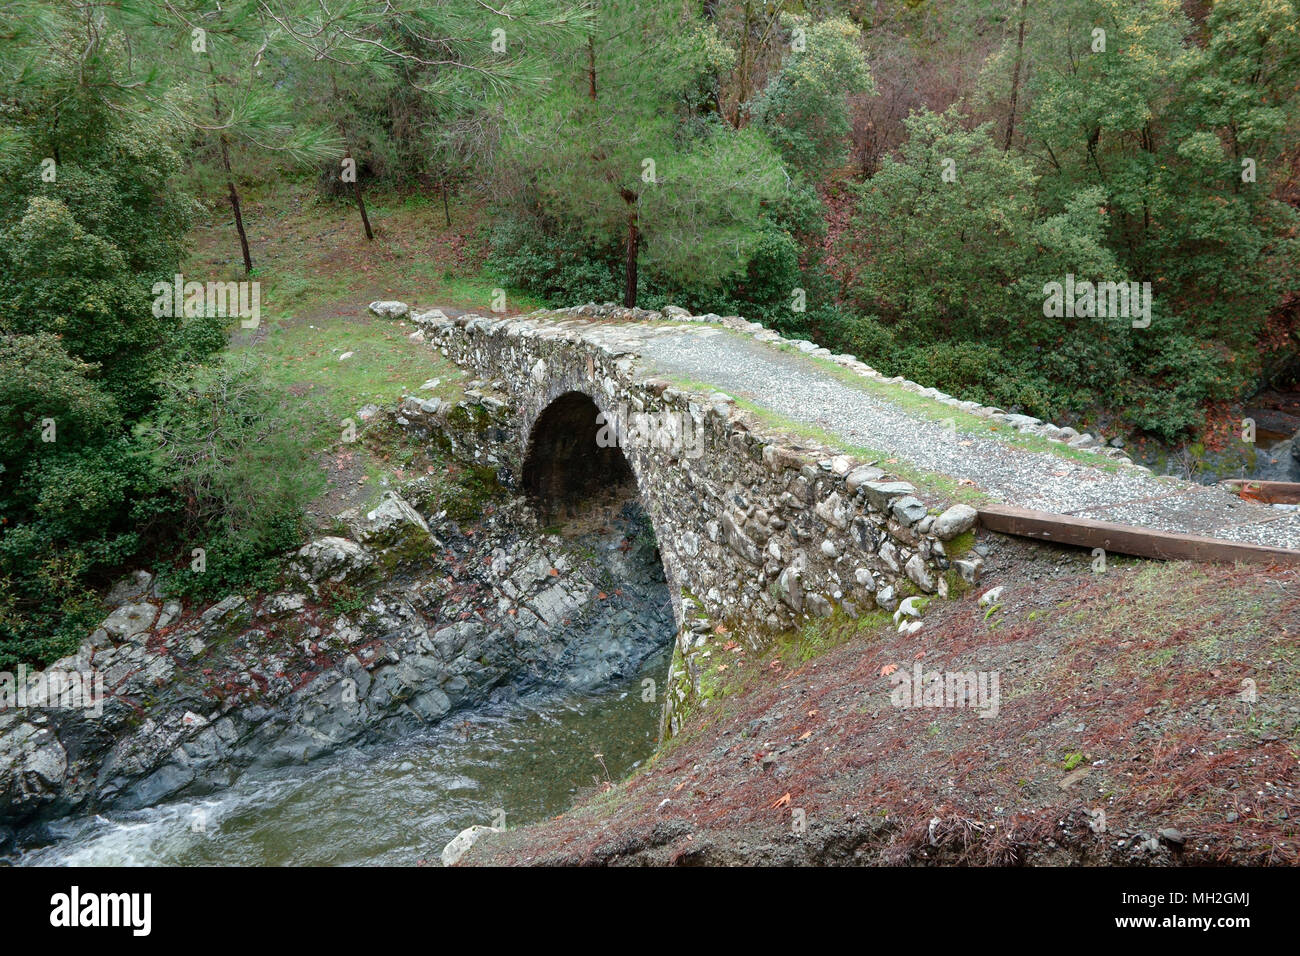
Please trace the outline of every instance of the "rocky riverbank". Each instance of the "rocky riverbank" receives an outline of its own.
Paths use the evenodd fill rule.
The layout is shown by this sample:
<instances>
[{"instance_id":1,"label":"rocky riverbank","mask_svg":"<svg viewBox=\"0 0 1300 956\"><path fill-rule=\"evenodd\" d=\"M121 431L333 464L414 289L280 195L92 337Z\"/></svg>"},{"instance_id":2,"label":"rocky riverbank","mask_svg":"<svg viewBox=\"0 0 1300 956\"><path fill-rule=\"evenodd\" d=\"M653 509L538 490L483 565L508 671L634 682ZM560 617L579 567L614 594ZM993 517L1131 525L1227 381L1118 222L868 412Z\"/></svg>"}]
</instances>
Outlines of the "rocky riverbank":
<instances>
[{"instance_id":1,"label":"rocky riverbank","mask_svg":"<svg viewBox=\"0 0 1300 956\"><path fill-rule=\"evenodd\" d=\"M494 428L494 408L471 395L460 407L400 409L386 415L392 426L425 441L435 430L476 481L476 500L457 517L429 509L425 478L387 492L375 508L341 514L336 533L308 542L292 557L277 592L228 596L211 606L189 606L171 597L146 571L132 575L112 590L112 610L76 653L46 670L103 675L103 710L42 707L38 692L23 707L0 710L0 845L43 841L46 823L69 814L147 807L169 799L221 790L249 770L305 762L345 745L397 736L484 702L499 702L541 685L586 690L634 673L643 659L672 640L675 626L661 566L635 500L612 500L563 529L539 529L530 509L510 489L514 478L487 463L476 437Z\"/></svg>"}]
</instances>

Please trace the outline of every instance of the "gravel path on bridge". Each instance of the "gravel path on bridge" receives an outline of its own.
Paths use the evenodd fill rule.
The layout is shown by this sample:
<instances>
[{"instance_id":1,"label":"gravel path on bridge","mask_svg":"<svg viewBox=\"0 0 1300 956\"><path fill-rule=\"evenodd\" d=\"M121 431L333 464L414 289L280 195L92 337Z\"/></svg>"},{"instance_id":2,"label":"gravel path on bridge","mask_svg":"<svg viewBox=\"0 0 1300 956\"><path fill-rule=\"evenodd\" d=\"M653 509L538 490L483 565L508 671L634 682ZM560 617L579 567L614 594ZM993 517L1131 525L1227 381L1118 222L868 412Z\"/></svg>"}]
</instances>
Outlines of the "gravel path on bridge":
<instances>
[{"instance_id":1,"label":"gravel path on bridge","mask_svg":"<svg viewBox=\"0 0 1300 956\"><path fill-rule=\"evenodd\" d=\"M1032 509L1252 543L1289 547L1300 546L1300 514L1246 502L1226 490L1126 468L1109 471L1067 458L1010 445L994 436L958 432L955 439L943 422L927 419L892 401L840 380L808 355L783 350L738 332L706 326L659 326L594 323L586 328L591 337L614 342L640 355L647 372L709 384L788 419L825 430L850 444L886 453L925 471L970 481L995 500Z\"/></svg>"}]
</instances>

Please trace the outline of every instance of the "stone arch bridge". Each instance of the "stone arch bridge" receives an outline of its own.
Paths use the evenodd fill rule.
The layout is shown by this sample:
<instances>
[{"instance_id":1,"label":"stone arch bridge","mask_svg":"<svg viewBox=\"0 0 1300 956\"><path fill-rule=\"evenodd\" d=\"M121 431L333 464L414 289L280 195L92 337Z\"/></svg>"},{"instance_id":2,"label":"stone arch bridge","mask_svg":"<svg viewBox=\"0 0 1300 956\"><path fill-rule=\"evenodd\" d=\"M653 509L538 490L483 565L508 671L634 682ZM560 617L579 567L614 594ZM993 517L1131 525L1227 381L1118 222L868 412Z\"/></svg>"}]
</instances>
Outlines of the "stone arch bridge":
<instances>
[{"instance_id":1,"label":"stone arch bridge","mask_svg":"<svg viewBox=\"0 0 1300 956\"><path fill-rule=\"evenodd\" d=\"M440 312L413 316L423 339L480 376L480 401L508 405L511 427L499 437L500 455L514 484L534 498L541 512L553 511L618 486L634 486L654 528L669 585L679 633L669 685L678 703L699 686L695 656L706 647L718 624L756 646L808 616L857 615L877 606L893 611L908 594L945 594L957 582L976 583L983 563L977 555L950 556L947 549L975 523L976 511L965 504L951 507L879 468L811 441L781 442L765 434L757 419L725 394L694 390L644 371L631 351L599 333L603 326L575 317L543 322L463 316L451 320ZM410 398L408 411L418 415L420 400Z\"/></svg>"},{"instance_id":2,"label":"stone arch bridge","mask_svg":"<svg viewBox=\"0 0 1300 956\"><path fill-rule=\"evenodd\" d=\"M909 595L946 595L979 582L984 561L971 546L980 511L952 500L973 484L982 497L1065 515L1083 515L1161 532L1197 532L1199 541L1247 550L1247 559L1299 558L1300 516L1241 501L1228 491L1154 476L1110 444L1070 429L962 400L902 379L886 378L852 356L838 355L738 319L592 305L510 318L409 312L401 303L374 303L371 312L415 323L413 336L479 376L469 394L510 422L497 440L507 482L531 495L541 512L557 510L615 487L635 488L655 530L679 629L666 714L698 688L700 654L722 623L728 636L755 646L809 617L896 609ZM737 401L730 393L785 401L788 415L767 415L762 401ZM404 409L419 415L423 402L408 397ZM905 480L890 468L918 477Z\"/></svg>"}]
</instances>

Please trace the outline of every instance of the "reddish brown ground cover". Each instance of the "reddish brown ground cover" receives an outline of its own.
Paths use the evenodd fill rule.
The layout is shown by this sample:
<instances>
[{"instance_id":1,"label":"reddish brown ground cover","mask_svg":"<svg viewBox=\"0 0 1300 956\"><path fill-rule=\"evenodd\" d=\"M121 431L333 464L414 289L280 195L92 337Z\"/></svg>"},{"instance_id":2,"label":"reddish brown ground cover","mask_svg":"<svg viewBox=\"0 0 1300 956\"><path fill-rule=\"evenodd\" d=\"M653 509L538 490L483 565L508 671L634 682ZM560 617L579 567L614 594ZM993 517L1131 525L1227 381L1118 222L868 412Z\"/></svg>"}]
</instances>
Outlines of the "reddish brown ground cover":
<instances>
[{"instance_id":1,"label":"reddish brown ground cover","mask_svg":"<svg viewBox=\"0 0 1300 956\"><path fill-rule=\"evenodd\" d=\"M713 697L639 775L613 788L589 794L571 811L551 821L488 837L463 862L481 864L1018 863L1294 864L1300 861L1297 825L1297 723L1300 719L1300 576L1292 569L1130 562L1093 574L1084 558L995 541L1002 571L980 589L1005 583L1001 604L991 611L977 605L978 592L929 605L921 632L905 637L879 616L858 622L836 619L789 637L758 657L738 645L718 652L707 686ZM996 718L965 708L903 709L890 704L892 666L908 672L918 660L925 670L998 672L1001 700Z\"/></svg>"}]
</instances>

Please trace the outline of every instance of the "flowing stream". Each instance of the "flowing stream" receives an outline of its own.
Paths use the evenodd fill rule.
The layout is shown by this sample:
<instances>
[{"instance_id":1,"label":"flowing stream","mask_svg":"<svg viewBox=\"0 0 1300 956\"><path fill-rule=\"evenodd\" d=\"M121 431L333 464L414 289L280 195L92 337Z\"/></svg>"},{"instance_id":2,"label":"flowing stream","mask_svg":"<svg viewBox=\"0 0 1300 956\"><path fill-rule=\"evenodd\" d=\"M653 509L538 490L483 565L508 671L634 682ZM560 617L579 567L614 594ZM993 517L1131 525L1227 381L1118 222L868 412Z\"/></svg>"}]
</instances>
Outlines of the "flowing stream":
<instances>
[{"instance_id":1,"label":"flowing stream","mask_svg":"<svg viewBox=\"0 0 1300 956\"><path fill-rule=\"evenodd\" d=\"M247 773L231 788L203 798L174 801L144 810L67 818L50 826L57 841L6 860L16 865L439 865L440 849L462 829L475 824L493 825L495 812L505 810L505 825L512 827L556 815L571 806L579 792L625 776L654 750L661 703L642 701L642 678L661 682L667 670L670 646L652 654L635 677L594 693L549 693L522 697L514 704L455 714L432 729L391 742L343 750L299 768Z\"/></svg>"}]
</instances>

